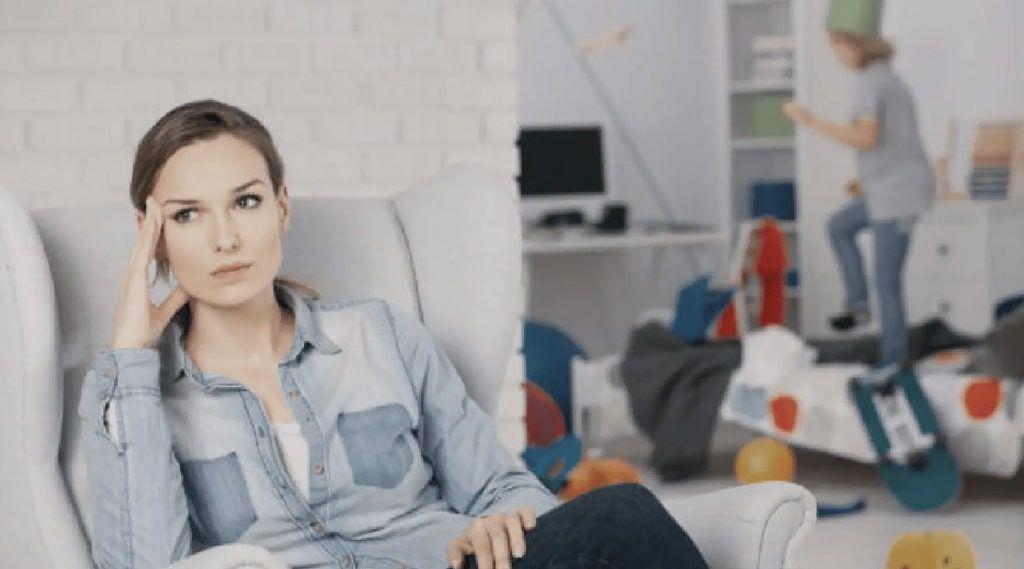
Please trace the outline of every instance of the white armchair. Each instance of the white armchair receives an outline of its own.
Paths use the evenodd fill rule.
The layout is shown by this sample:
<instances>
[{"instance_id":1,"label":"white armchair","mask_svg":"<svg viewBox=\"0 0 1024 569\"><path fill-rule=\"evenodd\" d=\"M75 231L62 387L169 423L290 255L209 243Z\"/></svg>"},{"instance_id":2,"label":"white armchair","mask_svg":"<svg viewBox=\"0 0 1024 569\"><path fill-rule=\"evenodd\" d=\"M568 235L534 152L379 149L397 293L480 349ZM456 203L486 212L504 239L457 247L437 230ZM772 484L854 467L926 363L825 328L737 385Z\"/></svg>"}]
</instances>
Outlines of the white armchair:
<instances>
[{"instance_id":1,"label":"white armchair","mask_svg":"<svg viewBox=\"0 0 1024 569\"><path fill-rule=\"evenodd\" d=\"M81 450L76 404L84 372L109 335L117 294L117 285L136 232L127 196L123 202L25 211L11 193L0 187L0 434L0 487L6 491L0 513L0 567L90 569L84 457ZM314 286L328 299L378 295L418 315L450 355L465 380L470 394L492 416L496 411L522 312L520 221L516 189L512 181L472 166L455 166L393 198L293 198L293 217L286 243L284 274ZM814 521L814 502L807 490L792 484L767 484L719 492L667 504L695 540L713 569L790 569L795 549ZM208 550L175 564L174 569L246 568L283 569L271 553L254 546L233 545Z\"/></svg>"}]
</instances>

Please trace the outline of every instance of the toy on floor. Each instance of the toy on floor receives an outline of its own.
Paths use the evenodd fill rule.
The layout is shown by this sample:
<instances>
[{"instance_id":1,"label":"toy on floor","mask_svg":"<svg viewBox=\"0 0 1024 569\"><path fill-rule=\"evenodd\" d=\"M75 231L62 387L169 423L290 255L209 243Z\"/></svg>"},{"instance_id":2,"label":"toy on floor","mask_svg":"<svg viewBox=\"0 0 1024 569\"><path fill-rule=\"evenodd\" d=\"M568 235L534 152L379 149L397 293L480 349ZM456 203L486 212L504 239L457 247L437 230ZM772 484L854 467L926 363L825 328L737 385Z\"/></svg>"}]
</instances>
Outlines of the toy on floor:
<instances>
[{"instance_id":1,"label":"toy on floor","mask_svg":"<svg viewBox=\"0 0 1024 569\"><path fill-rule=\"evenodd\" d=\"M768 481L793 481L796 469L794 452L786 445L775 439L768 437L760 437L745 444L740 450L735 459L735 472L737 480L742 484L749 484Z\"/></svg>"},{"instance_id":2,"label":"toy on floor","mask_svg":"<svg viewBox=\"0 0 1024 569\"><path fill-rule=\"evenodd\" d=\"M598 488L614 484L625 483L638 483L642 480L639 473L632 465L620 458L594 459L587 458L578 464L569 475L567 484L559 493L560 499L567 501Z\"/></svg>"},{"instance_id":3,"label":"toy on floor","mask_svg":"<svg viewBox=\"0 0 1024 569\"><path fill-rule=\"evenodd\" d=\"M738 238L730 272L730 283L737 289L733 301L728 305L719 318L716 330L716 338L734 338L743 335L756 321L756 327L785 324L785 283L788 264L788 256L782 229L773 218L756 219L742 222L738 232ZM760 287L759 308L756 320L748 316L746 294L749 280L756 275Z\"/></svg>"},{"instance_id":4,"label":"toy on floor","mask_svg":"<svg viewBox=\"0 0 1024 569\"><path fill-rule=\"evenodd\" d=\"M524 359L526 377L550 395L560 410L568 433L573 431L572 417L571 364L573 357L587 358L587 354L569 334L553 325L532 321L525 321L523 328L523 338L522 351Z\"/></svg>"},{"instance_id":5,"label":"toy on floor","mask_svg":"<svg viewBox=\"0 0 1024 569\"><path fill-rule=\"evenodd\" d=\"M542 388L533 382L527 381L522 384L526 397L526 429L528 445L544 447L550 445L567 434L565 421L559 407L552 397Z\"/></svg>"},{"instance_id":6,"label":"toy on floor","mask_svg":"<svg viewBox=\"0 0 1024 569\"><path fill-rule=\"evenodd\" d=\"M576 468L582 458L582 445L580 440L569 434L546 446L530 446L523 452L522 457L528 468L551 493L558 493L567 483L571 472Z\"/></svg>"},{"instance_id":7,"label":"toy on floor","mask_svg":"<svg viewBox=\"0 0 1024 569\"><path fill-rule=\"evenodd\" d=\"M817 505L817 518L819 519L844 516L860 512L866 509L868 501L864 498L858 498L846 504L827 504L819 501Z\"/></svg>"},{"instance_id":8,"label":"toy on floor","mask_svg":"<svg viewBox=\"0 0 1024 569\"><path fill-rule=\"evenodd\" d=\"M937 419L913 372L905 369L883 378L853 378L850 382L850 391L876 453L883 480L896 499L905 507L913 511L925 511L941 507L956 499L960 489L960 476L955 459L942 439Z\"/></svg>"},{"instance_id":9,"label":"toy on floor","mask_svg":"<svg viewBox=\"0 0 1024 569\"><path fill-rule=\"evenodd\" d=\"M558 492L566 484L569 474L582 459L582 443L578 438L566 432L565 420L559 407L552 397L541 387L527 380L523 385L526 396L526 418L527 448L521 455L529 470L552 492Z\"/></svg>"},{"instance_id":10,"label":"toy on floor","mask_svg":"<svg viewBox=\"0 0 1024 569\"><path fill-rule=\"evenodd\" d=\"M527 467L551 492L556 493L565 486L569 475L583 457L582 442L571 433L571 362L573 357L586 355L569 335L553 326L536 322L526 322L524 326L523 351L527 380L523 386L526 396L526 415L527 447L522 456Z\"/></svg>"},{"instance_id":11,"label":"toy on floor","mask_svg":"<svg viewBox=\"0 0 1024 569\"><path fill-rule=\"evenodd\" d=\"M892 545L887 560L886 569L976 569L976 561L972 545L966 536L959 532L945 531L904 532Z\"/></svg>"}]
</instances>

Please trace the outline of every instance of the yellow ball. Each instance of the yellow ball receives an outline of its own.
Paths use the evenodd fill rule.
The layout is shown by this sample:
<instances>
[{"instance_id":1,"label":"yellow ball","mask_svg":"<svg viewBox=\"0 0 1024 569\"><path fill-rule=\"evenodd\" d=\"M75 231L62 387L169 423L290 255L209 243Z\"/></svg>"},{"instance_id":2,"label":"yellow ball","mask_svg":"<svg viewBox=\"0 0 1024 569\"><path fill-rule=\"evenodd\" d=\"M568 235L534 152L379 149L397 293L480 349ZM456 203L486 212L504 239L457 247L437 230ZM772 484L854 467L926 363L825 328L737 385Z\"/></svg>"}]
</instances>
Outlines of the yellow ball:
<instances>
[{"instance_id":1,"label":"yellow ball","mask_svg":"<svg viewBox=\"0 0 1024 569\"><path fill-rule=\"evenodd\" d=\"M792 481L795 477L796 466L794 453L788 446L777 440L767 437L760 437L744 445L736 456L735 465L736 478L742 484L748 484L769 481Z\"/></svg>"},{"instance_id":2,"label":"yellow ball","mask_svg":"<svg viewBox=\"0 0 1024 569\"><path fill-rule=\"evenodd\" d=\"M893 544L890 550L886 565L886 569L976 569L976 563L972 545L965 535L950 531L925 531L921 532L908 532L901 535Z\"/></svg>"}]
</instances>

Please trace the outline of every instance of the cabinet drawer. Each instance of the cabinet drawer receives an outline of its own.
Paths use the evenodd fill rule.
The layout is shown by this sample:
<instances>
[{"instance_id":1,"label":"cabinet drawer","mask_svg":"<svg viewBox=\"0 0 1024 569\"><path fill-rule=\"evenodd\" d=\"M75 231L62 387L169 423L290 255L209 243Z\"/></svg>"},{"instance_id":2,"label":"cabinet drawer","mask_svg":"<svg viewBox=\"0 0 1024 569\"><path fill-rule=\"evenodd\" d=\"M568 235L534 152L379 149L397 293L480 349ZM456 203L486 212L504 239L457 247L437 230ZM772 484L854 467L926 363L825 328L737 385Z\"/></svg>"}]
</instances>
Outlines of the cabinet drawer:
<instances>
[{"instance_id":1,"label":"cabinet drawer","mask_svg":"<svg viewBox=\"0 0 1024 569\"><path fill-rule=\"evenodd\" d=\"M993 308L984 288L968 279L956 279L945 276L929 275L909 275L906 281L905 294L908 321L913 324L934 317L940 317L960 332L975 335L983 334L991 326Z\"/></svg>"},{"instance_id":2,"label":"cabinet drawer","mask_svg":"<svg viewBox=\"0 0 1024 569\"><path fill-rule=\"evenodd\" d=\"M948 275L957 275L970 278L986 275L988 270L987 248L984 235L976 227L968 226L921 224L913 233L907 266L908 272Z\"/></svg>"}]
</instances>

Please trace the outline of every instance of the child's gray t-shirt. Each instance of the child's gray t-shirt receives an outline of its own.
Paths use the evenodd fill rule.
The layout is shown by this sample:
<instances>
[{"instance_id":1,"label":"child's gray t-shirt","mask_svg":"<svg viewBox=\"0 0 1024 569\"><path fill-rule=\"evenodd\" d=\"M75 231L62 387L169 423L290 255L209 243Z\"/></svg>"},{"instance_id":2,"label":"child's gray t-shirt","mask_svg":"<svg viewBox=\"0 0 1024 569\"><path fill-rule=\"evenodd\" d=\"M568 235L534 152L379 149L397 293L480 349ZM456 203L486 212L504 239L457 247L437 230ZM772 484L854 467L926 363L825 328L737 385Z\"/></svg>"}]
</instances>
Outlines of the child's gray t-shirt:
<instances>
[{"instance_id":1,"label":"child's gray t-shirt","mask_svg":"<svg viewBox=\"0 0 1024 569\"><path fill-rule=\"evenodd\" d=\"M907 85L897 76L888 63L876 62L861 70L856 77L854 99L850 119L874 118L879 127L877 146L868 150L859 150L857 154L858 172L870 217L874 220L891 220L919 216L932 205L935 189L934 173L923 147L913 98Z\"/></svg>"}]
</instances>

